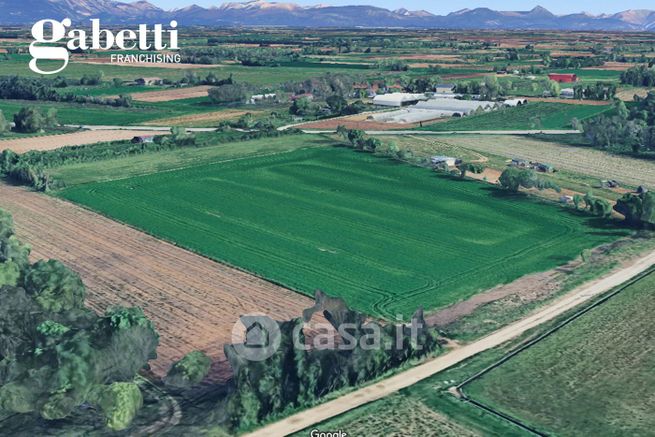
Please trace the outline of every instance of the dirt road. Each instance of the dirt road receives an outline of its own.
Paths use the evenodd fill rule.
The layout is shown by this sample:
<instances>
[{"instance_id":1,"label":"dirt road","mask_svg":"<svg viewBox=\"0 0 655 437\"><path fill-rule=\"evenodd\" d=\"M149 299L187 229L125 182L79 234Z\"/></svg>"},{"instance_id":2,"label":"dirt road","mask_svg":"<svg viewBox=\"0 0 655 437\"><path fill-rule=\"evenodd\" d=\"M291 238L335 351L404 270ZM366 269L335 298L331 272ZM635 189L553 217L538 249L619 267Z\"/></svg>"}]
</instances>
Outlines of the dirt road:
<instances>
[{"instance_id":1,"label":"dirt road","mask_svg":"<svg viewBox=\"0 0 655 437\"><path fill-rule=\"evenodd\" d=\"M302 430L403 389L461 362L477 354L500 345L519 336L529 330L560 315L573 308L621 284L655 264L655 251L645 256L635 264L579 287L555 302L525 318L472 343L461 347L418 366L373 385L355 391L323 404L264 427L247 435L247 437L256 437L285 436Z\"/></svg>"},{"instance_id":2,"label":"dirt road","mask_svg":"<svg viewBox=\"0 0 655 437\"><path fill-rule=\"evenodd\" d=\"M232 327L240 315L255 312L263 312L285 320L297 316L314 301L291 291L235 269L194 254L70 203L22 188L0 184L0 206L13 214L18 236L33 247L33 259L58 259L80 274L87 288L87 305L100 313L112 305L134 305L142 307L146 314L155 324L160 335L158 358L151 364L155 373L161 375L167 371L171 363L190 351L198 349L206 351L214 360L213 377L219 381L227 375L222 350L223 343L230 342Z\"/></svg>"}]
</instances>

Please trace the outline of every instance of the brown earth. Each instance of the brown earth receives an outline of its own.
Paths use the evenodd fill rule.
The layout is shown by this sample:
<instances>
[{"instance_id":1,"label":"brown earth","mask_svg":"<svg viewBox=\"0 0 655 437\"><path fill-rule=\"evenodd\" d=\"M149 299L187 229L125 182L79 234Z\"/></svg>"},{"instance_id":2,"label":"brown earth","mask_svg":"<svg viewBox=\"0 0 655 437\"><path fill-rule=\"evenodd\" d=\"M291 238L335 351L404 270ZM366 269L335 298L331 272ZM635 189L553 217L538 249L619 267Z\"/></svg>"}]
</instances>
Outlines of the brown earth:
<instances>
[{"instance_id":1,"label":"brown earth","mask_svg":"<svg viewBox=\"0 0 655 437\"><path fill-rule=\"evenodd\" d=\"M105 130L93 131L87 130L64 134L41 136L22 138L15 138L0 140L0 150L8 149L20 154L33 150L52 150L67 146L73 146L131 139L136 136L144 135L149 136L155 134L151 131L133 130Z\"/></svg>"},{"instance_id":2,"label":"brown earth","mask_svg":"<svg viewBox=\"0 0 655 437\"><path fill-rule=\"evenodd\" d=\"M650 91L655 91L655 90L643 88L638 88L636 89L621 89L617 92L616 97L623 101L630 102L634 101L634 96L637 95L642 98L647 96Z\"/></svg>"},{"instance_id":3,"label":"brown earth","mask_svg":"<svg viewBox=\"0 0 655 437\"><path fill-rule=\"evenodd\" d=\"M249 112L254 115L260 113L260 111L223 110L199 114L195 114L154 120L144 123L144 125L157 126L181 126L202 125L206 125L219 122L225 120L235 119Z\"/></svg>"},{"instance_id":4,"label":"brown earth","mask_svg":"<svg viewBox=\"0 0 655 437\"><path fill-rule=\"evenodd\" d=\"M188 87L167 89L158 91L150 91L130 94L134 100L145 102L163 102L179 100L202 97L206 97L211 86L196 86L192 87Z\"/></svg>"},{"instance_id":5,"label":"brown earth","mask_svg":"<svg viewBox=\"0 0 655 437\"><path fill-rule=\"evenodd\" d=\"M0 206L13 214L18 236L32 246L33 259L58 259L80 275L87 287L87 306L101 313L112 305L139 305L154 323L160 335L158 358L151 363L154 373L163 376L173 362L192 350L205 350L215 362L212 379L225 379L229 374L222 350L223 344L231 341L232 327L242 314L262 312L280 320L300 316L304 308L312 307L313 301L306 297L243 272L192 253L67 202L22 188L0 184Z\"/></svg>"},{"instance_id":6,"label":"brown earth","mask_svg":"<svg viewBox=\"0 0 655 437\"><path fill-rule=\"evenodd\" d=\"M585 70L596 70L619 71L625 71L633 67L636 64L608 61L610 62L605 62L605 64L601 66L585 67L581 69Z\"/></svg>"},{"instance_id":7,"label":"brown earth","mask_svg":"<svg viewBox=\"0 0 655 437\"><path fill-rule=\"evenodd\" d=\"M392 130L399 129L411 129L419 125L418 124L412 123L391 123L345 118L336 118L309 123L298 126L297 127L301 129L316 130L335 130L338 126L342 125L349 129L356 129L374 131Z\"/></svg>"}]
</instances>

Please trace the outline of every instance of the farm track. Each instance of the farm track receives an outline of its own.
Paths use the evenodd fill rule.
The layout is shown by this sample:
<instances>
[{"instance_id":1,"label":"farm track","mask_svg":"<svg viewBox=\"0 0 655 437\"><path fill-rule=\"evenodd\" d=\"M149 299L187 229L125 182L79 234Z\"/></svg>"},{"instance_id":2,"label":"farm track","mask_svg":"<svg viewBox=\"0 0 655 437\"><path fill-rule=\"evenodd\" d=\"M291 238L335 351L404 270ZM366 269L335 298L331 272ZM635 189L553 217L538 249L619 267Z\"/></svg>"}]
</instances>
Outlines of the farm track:
<instances>
[{"instance_id":1,"label":"farm track","mask_svg":"<svg viewBox=\"0 0 655 437\"><path fill-rule=\"evenodd\" d=\"M1 184L0 189L0 206L13 214L18 236L33 247L33 259L58 259L80 274L87 287L87 306L101 313L112 305L140 305L155 324L160 334L159 357L150 364L157 375L163 375L172 362L195 349L205 350L215 361L212 378L225 379L228 375L222 351L223 344L230 342L232 327L242 313L263 312L282 320L299 316L302 310L312 305L312 300L243 272L192 253L67 202L29 191L23 188Z\"/></svg>"}]
</instances>

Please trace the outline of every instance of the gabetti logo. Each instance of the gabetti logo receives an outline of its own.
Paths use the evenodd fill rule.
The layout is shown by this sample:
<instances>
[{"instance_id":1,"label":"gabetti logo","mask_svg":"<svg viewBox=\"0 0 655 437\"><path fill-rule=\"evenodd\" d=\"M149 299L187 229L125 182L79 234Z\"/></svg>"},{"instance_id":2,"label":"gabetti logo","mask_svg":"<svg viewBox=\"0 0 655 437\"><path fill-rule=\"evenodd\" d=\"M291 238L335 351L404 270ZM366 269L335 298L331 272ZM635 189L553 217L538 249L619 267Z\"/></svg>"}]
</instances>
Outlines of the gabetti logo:
<instances>
[{"instance_id":1,"label":"gabetti logo","mask_svg":"<svg viewBox=\"0 0 655 437\"><path fill-rule=\"evenodd\" d=\"M31 30L35 41L30 44L29 52L33 59L29 63L29 67L33 72L46 75L59 73L67 67L69 60L69 51L76 50L108 50L114 48L125 50L133 50L137 48L142 51L151 50L178 50L177 21L171 21L169 25L171 29L165 31L160 23L155 25L151 31L146 24L140 24L136 32L128 29L118 31L115 35L109 30L100 28L100 19L91 19L91 46L87 42L87 34L85 30L76 29L66 30L73 24L68 17L60 21L49 19L43 19L34 24ZM55 70L43 70L36 65L39 60L63 61L63 66ZM40 46L39 44L57 44L67 37L69 38L65 47ZM153 45L148 42L148 34L153 36ZM168 44L164 43L164 35L168 33ZM46 27L50 27L51 31L46 37Z\"/></svg>"}]
</instances>

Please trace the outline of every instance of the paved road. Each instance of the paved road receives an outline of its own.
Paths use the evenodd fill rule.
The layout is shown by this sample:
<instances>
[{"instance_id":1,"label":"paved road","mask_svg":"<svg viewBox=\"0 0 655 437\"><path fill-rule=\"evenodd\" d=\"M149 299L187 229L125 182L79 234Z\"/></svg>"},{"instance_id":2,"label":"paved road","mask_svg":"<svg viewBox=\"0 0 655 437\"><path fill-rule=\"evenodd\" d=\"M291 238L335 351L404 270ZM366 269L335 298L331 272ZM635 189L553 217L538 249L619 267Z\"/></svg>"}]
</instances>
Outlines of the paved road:
<instances>
[{"instance_id":1,"label":"paved road","mask_svg":"<svg viewBox=\"0 0 655 437\"><path fill-rule=\"evenodd\" d=\"M578 130L497 130L459 131L424 131L410 130L378 131L373 130L364 132L369 135L449 135L458 134L489 135L530 135L539 134L560 135L580 133ZM101 125L65 125L65 127L86 129L91 130L128 130L159 131L170 131L171 126L123 126ZM313 134L327 134L334 133L336 130L303 130L304 133ZM185 128L190 132L209 132L216 131L218 128ZM291 126L280 128L277 130L282 130Z\"/></svg>"},{"instance_id":2,"label":"paved road","mask_svg":"<svg viewBox=\"0 0 655 437\"><path fill-rule=\"evenodd\" d=\"M399 130L373 131L365 131L366 134L379 136L386 135L421 135L426 136L464 134L479 135L532 135L539 134L558 135L575 134L580 133L580 131L574 130L489 130L467 131L430 131L408 130ZM304 133L313 134L324 134L335 133L335 130L303 130Z\"/></svg>"},{"instance_id":3,"label":"paved road","mask_svg":"<svg viewBox=\"0 0 655 437\"><path fill-rule=\"evenodd\" d=\"M162 131L166 131L167 132L171 130L171 126L138 126L140 127L132 126L122 126L100 125L78 125L66 124L65 127L73 128L86 129L94 131L109 130L130 130L151 131L155 132ZM217 130L217 128L186 128L187 131L192 132L212 132Z\"/></svg>"},{"instance_id":4,"label":"paved road","mask_svg":"<svg viewBox=\"0 0 655 437\"><path fill-rule=\"evenodd\" d=\"M655 250L634 264L619 271L579 287L551 304L527 317L476 341L438 357L430 361L398 374L371 386L365 387L325 403L264 427L247 435L246 437L270 437L285 436L302 430L394 393L455 365L477 354L500 345L519 336L529 330L555 318L583 303L614 288L651 267L655 262Z\"/></svg>"}]
</instances>

